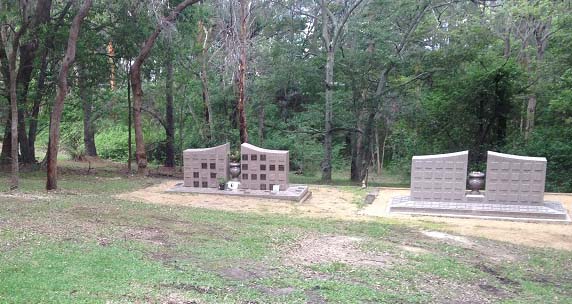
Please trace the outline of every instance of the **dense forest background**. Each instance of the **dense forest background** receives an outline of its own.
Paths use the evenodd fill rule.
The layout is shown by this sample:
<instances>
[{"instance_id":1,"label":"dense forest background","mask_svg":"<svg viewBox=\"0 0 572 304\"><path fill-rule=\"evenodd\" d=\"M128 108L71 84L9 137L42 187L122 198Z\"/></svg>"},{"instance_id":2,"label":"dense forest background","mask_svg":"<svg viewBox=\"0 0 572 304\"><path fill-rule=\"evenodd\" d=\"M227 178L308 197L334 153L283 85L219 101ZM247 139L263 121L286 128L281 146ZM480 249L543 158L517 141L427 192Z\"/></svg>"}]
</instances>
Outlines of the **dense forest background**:
<instances>
[{"instance_id":1,"label":"dense forest background","mask_svg":"<svg viewBox=\"0 0 572 304\"><path fill-rule=\"evenodd\" d=\"M181 151L190 147L205 147L229 141L235 149L245 140L260 147L290 150L291 169L330 180L332 171L343 172L353 181L362 181L368 172L408 174L412 156L470 150L471 169L484 170L487 150L532 156L545 156L548 160L547 190L572 192L572 5L569 1L523 0L506 1L394 0L225 0L200 1L156 0L132 1L81 1L47 0L0 2L0 133L2 139L1 164L12 163L12 113L17 113L19 168L43 169L50 139L75 160L94 156L125 162L134 154L140 172L146 173L147 161L169 167L181 164ZM58 120L59 98L66 97L60 125L49 123ZM74 36L76 51L70 53ZM80 34L73 35L74 23ZM59 138L52 137L59 128Z\"/></svg>"}]
</instances>

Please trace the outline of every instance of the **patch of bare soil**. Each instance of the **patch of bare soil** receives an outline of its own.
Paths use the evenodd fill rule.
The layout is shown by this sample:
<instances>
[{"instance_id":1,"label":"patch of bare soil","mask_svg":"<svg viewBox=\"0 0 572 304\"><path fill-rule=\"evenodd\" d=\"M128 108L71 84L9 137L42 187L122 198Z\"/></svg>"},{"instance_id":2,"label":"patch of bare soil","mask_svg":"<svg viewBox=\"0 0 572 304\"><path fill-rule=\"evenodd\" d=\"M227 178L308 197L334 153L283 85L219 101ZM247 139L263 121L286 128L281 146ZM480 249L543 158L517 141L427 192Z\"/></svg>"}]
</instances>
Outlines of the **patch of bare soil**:
<instances>
[{"instance_id":1,"label":"patch of bare soil","mask_svg":"<svg viewBox=\"0 0 572 304\"><path fill-rule=\"evenodd\" d=\"M227 279L234 280L242 281L246 281L264 278L270 277L275 274L275 270L267 268L263 266L249 263L243 263L237 262L234 267L220 269L218 272L221 276Z\"/></svg>"},{"instance_id":2,"label":"patch of bare soil","mask_svg":"<svg viewBox=\"0 0 572 304\"><path fill-rule=\"evenodd\" d=\"M309 237L302 240L294 245L294 249L285 254L286 263L298 265L314 265L328 263L342 263L354 266L385 267L389 266L394 259L388 255L370 252L365 252L360 249L359 244L366 240L362 238L337 235L329 236Z\"/></svg>"},{"instance_id":3,"label":"patch of bare soil","mask_svg":"<svg viewBox=\"0 0 572 304\"><path fill-rule=\"evenodd\" d=\"M437 224L442 225L442 229L452 233L468 236L482 237L505 242L533 247L547 247L572 251L572 226L568 225L534 222L524 222L493 220L454 218L427 216L393 215L389 215L387 211L388 205L393 196L401 196L409 194L409 189L386 188L382 188L378 197L373 203L358 213L361 215L368 216L392 218L398 219L413 224L429 225ZM544 199L547 201L558 201L562 203L569 213L572 212L572 194L562 194L546 193Z\"/></svg>"},{"instance_id":4,"label":"patch of bare soil","mask_svg":"<svg viewBox=\"0 0 572 304\"><path fill-rule=\"evenodd\" d=\"M48 200L51 198L49 195L42 195L26 193L19 192L15 192L13 193L0 193L0 198L7 199L14 199L27 201L31 201Z\"/></svg>"},{"instance_id":5,"label":"patch of bare soil","mask_svg":"<svg viewBox=\"0 0 572 304\"><path fill-rule=\"evenodd\" d=\"M516 250L510 250L513 249L510 245L506 245L484 240L471 239L461 236L443 232L422 230L420 234L432 240L447 244L460 247L469 250L474 251L480 260L486 259L494 263L514 262L520 260L522 257L518 255Z\"/></svg>"},{"instance_id":6,"label":"patch of bare soil","mask_svg":"<svg viewBox=\"0 0 572 304\"><path fill-rule=\"evenodd\" d=\"M405 245L398 245L398 248L405 251L416 254L427 254L431 252L431 251L421 247Z\"/></svg>"},{"instance_id":7,"label":"patch of bare soil","mask_svg":"<svg viewBox=\"0 0 572 304\"><path fill-rule=\"evenodd\" d=\"M296 291L296 289L292 287L274 288L262 286L259 286L257 289L266 294L279 297L288 295Z\"/></svg>"},{"instance_id":8,"label":"patch of bare soil","mask_svg":"<svg viewBox=\"0 0 572 304\"><path fill-rule=\"evenodd\" d=\"M485 280L470 283L468 282L456 282L435 276L433 277L424 277L414 283L417 288L434 296L430 303L443 303L452 304L450 303L476 304L495 303L502 299L508 298L511 296L510 292L491 284Z\"/></svg>"},{"instance_id":9,"label":"patch of bare soil","mask_svg":"<svg viewBox=\"0 0 572 304\"><path fill-rule=\"evenodd\" d=\"M392 197L409 194L409 189L389 188L382 188L377 198L372 204L361 210L354 202L356 194L329 186L311 186L312 198L302 203L294 203L286 201L216 195L169 193L165 191L175 186L177 182L173 180L132 192L120 194L117 198L128 200L159 204L176 205L204 208L237 212L244 212L286 214L294 216L341 219L348 220L375 220L379 217L394 218L413 225L422 226L438 224L445 230L452 233L468 236L477 236L510 243L535 247L547 247L572 251L572 230L570 225L505 221L477 219L469 219L423 216L395 215L390 216L387 212L387 206ZM568 210L572 210L572 194L546 194L544 200L561 201Z\"/></svg>"},{"instance_id":10,"label":"patch of bare soil","mask_svg":"<svg viewBox=\"0 0 572 304\"><path fill-rule=\"evenodd\" d=\"M163 304L196 304L200 303L199 301L186 299L182 296L176 293L172 293L174 294L170 294L167 298L160 302Z\"/></svg>"},{"instance_id":11,"label":"patch of bare soil","mask_svg":"<svg viewBox=\"0 0 572 304\"><path fill-rule=\"evenodd\" d=\"M344 191L334 187L322 186L311 186L312 196L311 198L302 203L296 203L288 201L274 200L259 198L237 197L232 197L221 195L167 193L166 190L174 187L177 182L173 181L168 181L157 185L141 189L133 192L120 194L116 197L121 199L159 204L176 205L240 212L270 213L287 214L299 216L344 219L353 219L357 217L357 213L359 209L358 205L353 202L355 198L354 194L348 191Z\"/></svg>"},{"instance_id":12,"label":"patch of bare soil","mask_svg":"<svg viewBox=\"0 0 572 304\"><path fill-rule=\"evenodd\" d=\"M306 289L305 294L307 298L307 304L323 304L327 303L326 299L319 294L320 293L314 290L307 290Z\"/></svg>"},{"instance_id":13,"label":"patch of bare soil","mask_svg":"<svg viewBox=\"0 0 572 304\"><path fill-rule=\"evenodd\" d=\"M33 239L33 235L40 235L47 236L53 240L63 240L67 241L74 240L86 240L97 234L99 229L104 227L95 222L71 217L66 213L47 211L40 216L35 214L30 216L26 208L21 205L16 207L11 207L10 210L17 218L9 218L5 220L0 220L0 228L4 225L11 228L9 229L20 237L11 240L10 244L0 244L0 250L14 247ZM22 201L22 204L30 203L31 204L47 204L48 202L42 200L38 202L34 201Z\"/></svg>"},{"instance_id":14,"label":"patch of bare soil","mask_svg":"<svg viewBox=\"0 0 572 304\"><path fill-rule=\"evenodd\" d=\"M168 235L158 228L154 227L137 227L135 228L131 228L126 230L124 234L124 238L127 239L142 241L155 245L163 246L167 246L171 245L168 238Z\"/></svg>"}]
</instances>

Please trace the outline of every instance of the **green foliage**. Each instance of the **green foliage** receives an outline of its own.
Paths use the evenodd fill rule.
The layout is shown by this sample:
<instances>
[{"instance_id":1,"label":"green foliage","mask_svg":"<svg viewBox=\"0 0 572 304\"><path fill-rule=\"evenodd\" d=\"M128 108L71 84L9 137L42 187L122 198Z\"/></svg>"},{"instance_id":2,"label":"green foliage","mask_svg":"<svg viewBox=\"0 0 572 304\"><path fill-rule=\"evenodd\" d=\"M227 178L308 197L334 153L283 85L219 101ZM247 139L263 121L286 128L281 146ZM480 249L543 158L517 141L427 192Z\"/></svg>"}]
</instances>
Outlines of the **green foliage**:
<instances>
[{"instance_id":1,"label":"green foliage","mask_svg":"<svg viewBox=\"0 0 572 304\"><path fill-rule=\"evenodd\" d=\"M506 152L521 155L547 157L547 165L546 190L552 192L572 192L572 171L569 169L572 168L572 144L568 138L572 138L572 128L537 128L528 141L520 140L515 140L511 145L506 147Z\"/></svg>"},{"instance_id":2,"label":"green foliage","mask_svg":"<svg viewBox=\"0 0 572 304\"><path fill-rule=\"evenodd\" d=\"M359 150L377 153L385 141L385 166L393 173L408 175L412 155L470 150L470 168L484 170L486 150L502 151L543 156L549 159L548 190L571 191L568 180L567 139L572 121L572 56L568 48L572 41L572 15L568 4L551 1L511 1L498 5L475 5L471 2L436 2L424 11L419 1L376 0L363 2L348 19L335 51L333 99L333 166L335 171L347 172ZM175 153L178 162L183 149L211 146L227 142L236 150L239 145L236 103L237 29L230 7L238 2L225 0L220 2L200 2L180 14L176 24L164 27L142 69L143 89L143 121L148 160L162 164L166 157L166 58L173 58ZM324 70L326 59L321 39L321 21L318 1L295 0L284 5L263 1L253 9L248 42L246 107L249 142L266 148L290 150L292 170L302 170L309 180L319 175L323 155L324 105ZM124 162L127 158L127 88L129 67L143 43L156 27L158 18L181 1L154 3L100 1L94 5L81 29L74 68L69 75L70 93L67 97L61 131L61 147L72 159L83 156L83 102L91 106L98 151L101 157ZM23 38L23 43L38 42L29 86L20 106L26 128L30 126L33 101L39 101L37 150L45 151L52 102L55 95L59 64L63 55L74 6L67 15L59 16L66 3L52 3L51 23L29 30ZM523 140L527 101L532 94L537 98L535 132L527 142ZM22 19L15 3L4 3L0 19L18 30ZM7 122L6 77L0 77L0 122ZM356 133L379 130L379 147L374 147L373 134L364 135L364 150L357 146ZM207 80L212 126L207 125L205 97L201 75ZM40 56L46 49L45 88L39 92L40 71L43 63ZM538 55L537 38L548 39L542 61ZM332 13L337 15L350 1L329 4ZM113 45L114 56L107 52ZM109 83L113 75L114 91Z\"/></svg>"},{"instance_id":3,"label":"green foliage","mask_svg":"<svg viewBox=\"0 0 572 304\"><path fill-rule=\"evenodd\" d=\"M128 143L128 131L127 126L121 125L112 126L98 132L95 138L97 146L99 156L103 158L124 162L127 161L128 155L128 145L125 143Z\"/></svg>"}]
</instances>

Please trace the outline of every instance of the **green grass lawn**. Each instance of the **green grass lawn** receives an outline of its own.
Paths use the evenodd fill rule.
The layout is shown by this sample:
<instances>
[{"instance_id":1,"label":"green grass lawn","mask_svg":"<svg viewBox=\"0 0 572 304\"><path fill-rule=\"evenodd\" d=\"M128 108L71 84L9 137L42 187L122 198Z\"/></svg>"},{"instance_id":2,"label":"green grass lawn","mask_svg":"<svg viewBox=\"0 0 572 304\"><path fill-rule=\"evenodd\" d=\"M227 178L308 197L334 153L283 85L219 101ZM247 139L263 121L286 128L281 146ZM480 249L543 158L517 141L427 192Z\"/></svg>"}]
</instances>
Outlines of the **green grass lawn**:
<instances>
[{"instance_id":1,"label":"green grass lawn","mask_svg":"<svg viewBox=\"0 0 572 304\"><path fill-rule=\"evenodd\" d=\"M155 179L125 178L111 169L100 168L88 176L79 168L64 170L60 182L61 191L50 193L43 191L44 173L23 173L21 195L0 194L0 303L572 303L572 252L547 249L537 249L470 237L471 246L432 239L420 233L420 227L408 226L395 221L342 221L227 212L124 201L114 198L115 194L155 184ZM0 175L0 191L6 191L7 175Z\"/></svg>"}]
</instances>

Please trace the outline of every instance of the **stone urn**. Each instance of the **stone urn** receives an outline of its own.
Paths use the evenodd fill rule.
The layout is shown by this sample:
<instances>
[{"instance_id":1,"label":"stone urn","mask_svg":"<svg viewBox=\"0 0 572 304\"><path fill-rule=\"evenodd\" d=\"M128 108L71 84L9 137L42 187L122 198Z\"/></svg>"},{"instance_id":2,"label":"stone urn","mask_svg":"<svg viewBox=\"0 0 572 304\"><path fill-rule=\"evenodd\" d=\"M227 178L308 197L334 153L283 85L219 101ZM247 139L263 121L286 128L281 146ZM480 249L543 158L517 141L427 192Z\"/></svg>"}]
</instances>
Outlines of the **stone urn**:
<instances>
[{"instance_id":1,"label":"stone urn","mask_svg":"<svg viewBox=\"0 0 572 304\"><path fill-rule=\"evenodd\" d=\"M468 178L468 186L469 190L471 190L470 194L478 195L481 192L478 190L482 190L485 183L485 174L481 172L475 171L469 173Z\"/></svg>"},{"instance_id":2,"label":"stone urn","mask_svg":"<svg viewBox=\"0 0 572 304\"><path fill-rule=\"evenodd\" d=\"M232 181L236 181L240 180L238 178L241 172L241 167L240 163L236 163L233 162L229 163L229 171L231 178Z\"/></svg>"}]
</instances>

